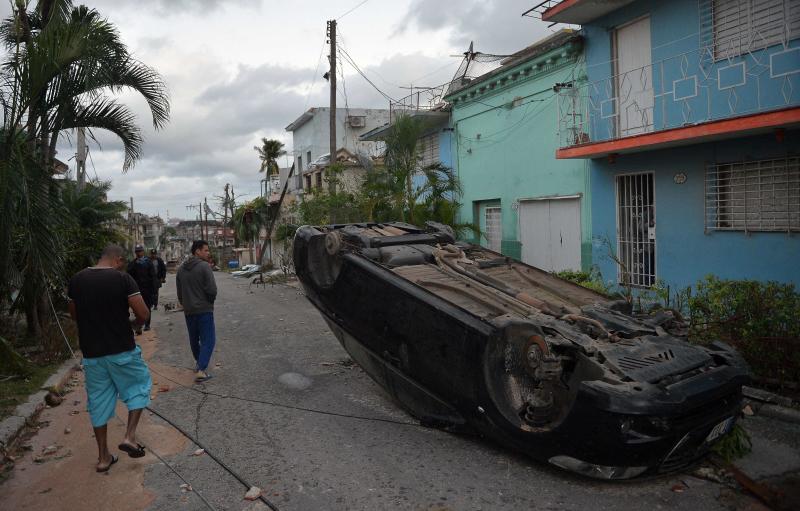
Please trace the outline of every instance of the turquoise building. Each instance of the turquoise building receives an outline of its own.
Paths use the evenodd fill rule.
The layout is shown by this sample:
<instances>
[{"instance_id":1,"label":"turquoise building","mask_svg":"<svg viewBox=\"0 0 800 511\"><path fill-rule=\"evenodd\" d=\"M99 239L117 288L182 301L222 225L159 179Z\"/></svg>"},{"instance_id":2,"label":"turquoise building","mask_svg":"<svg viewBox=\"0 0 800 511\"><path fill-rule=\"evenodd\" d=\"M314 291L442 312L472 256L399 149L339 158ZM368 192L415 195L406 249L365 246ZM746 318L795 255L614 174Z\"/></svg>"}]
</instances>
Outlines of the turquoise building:
<instances>
[{"instance_id":1,"label":"turquoise building","mask_svg":"<svg viewBox=\"0 0 800 511\"><path fill-rule=\"evenodd\" d=\"M588 269L591 265L591 202L589 194L588 162L581 160L556 160L555 155L557 144L556 128L558 91L561 84L579 82L585 74L581 58L583 49L582 38L573 30L562 30L503 60L499 68L463 84L455 91L450 90L444 99L451 105L451 157L463 188L460 222L477 224L483 234L479 241L481 245L549 271Z\"/></svg>"}]
</instances>

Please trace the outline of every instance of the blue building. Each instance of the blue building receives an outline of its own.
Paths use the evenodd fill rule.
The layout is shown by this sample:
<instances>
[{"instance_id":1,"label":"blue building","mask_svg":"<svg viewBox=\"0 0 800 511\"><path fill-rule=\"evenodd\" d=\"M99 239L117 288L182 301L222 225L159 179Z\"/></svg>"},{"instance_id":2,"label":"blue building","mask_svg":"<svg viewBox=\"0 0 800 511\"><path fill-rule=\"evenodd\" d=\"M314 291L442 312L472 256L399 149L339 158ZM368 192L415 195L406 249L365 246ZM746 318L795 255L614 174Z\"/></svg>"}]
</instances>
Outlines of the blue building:
<instances>
[{"instance_id":1,"label":"blue building","mask_svg":"<svg viewBox=\"0 0 800 511\"><path fill-rule=\"evenodd\" d=\"M646 289L661 281L674 289L685 287L710 274L733 279L775 280L800 284L800 2L793 0L567 0L545 2L534 9L545 21L582 25L587 82L566 84L559 90L557 158L589 160L593 246L592 258L605 279Z\"/></svg>"}]
</instances>

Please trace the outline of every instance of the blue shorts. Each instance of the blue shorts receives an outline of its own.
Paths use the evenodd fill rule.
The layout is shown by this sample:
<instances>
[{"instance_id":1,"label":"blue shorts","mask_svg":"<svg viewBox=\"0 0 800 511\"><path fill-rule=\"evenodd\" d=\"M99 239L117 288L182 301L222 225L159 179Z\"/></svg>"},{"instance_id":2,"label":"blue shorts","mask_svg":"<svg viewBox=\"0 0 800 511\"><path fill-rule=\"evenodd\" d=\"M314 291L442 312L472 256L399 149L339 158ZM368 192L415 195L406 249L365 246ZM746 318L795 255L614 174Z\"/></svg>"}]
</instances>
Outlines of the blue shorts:
<instances>
[{"instance_id":1,"label":"blue shorts","mask_svg":"<svg viewBox=\"0 0 800 511\"><path fill-rule=\"evenodd\" d=\"M114 416L117 398L123 401L130 411L145 408L150 402L150 394L152 383L149 371L147 366L142 358L140 346L136 346L134 350L106 356L93 358L85 358L83 362L88 403L87 407L93 427L102 427Z\"/></svg>"}]
</instances>

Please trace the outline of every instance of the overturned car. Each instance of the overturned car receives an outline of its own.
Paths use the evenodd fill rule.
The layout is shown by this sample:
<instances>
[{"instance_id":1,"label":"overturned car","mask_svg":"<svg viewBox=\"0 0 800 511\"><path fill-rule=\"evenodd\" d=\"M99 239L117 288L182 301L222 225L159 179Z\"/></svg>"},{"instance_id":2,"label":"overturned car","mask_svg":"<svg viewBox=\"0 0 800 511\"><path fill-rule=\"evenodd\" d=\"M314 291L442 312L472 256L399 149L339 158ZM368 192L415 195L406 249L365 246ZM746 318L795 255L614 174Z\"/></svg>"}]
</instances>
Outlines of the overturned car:
<instances>
[{"instance_id":1,"label":"overturned car","mask_svg":"<svg viewBox=\"0 0 800 511\"><path fill-rule=\"evenodd\" d=\"M310 301L316 306L350 356L405 409L423 423L447 429L473 431L517 451L562 468L595 478L620 479L671 472L689 466L703 457L713 443L732 428L740 406L742 384L747 381L747 369L741 358L727 345L694 346L669 333L681 325L669 311L637 319L607 297L481 247L457 242L449 227L431 223L425 230L404 223L302 227L296 232L293 255L296 272Z\"/></svg>"}]
</instances>

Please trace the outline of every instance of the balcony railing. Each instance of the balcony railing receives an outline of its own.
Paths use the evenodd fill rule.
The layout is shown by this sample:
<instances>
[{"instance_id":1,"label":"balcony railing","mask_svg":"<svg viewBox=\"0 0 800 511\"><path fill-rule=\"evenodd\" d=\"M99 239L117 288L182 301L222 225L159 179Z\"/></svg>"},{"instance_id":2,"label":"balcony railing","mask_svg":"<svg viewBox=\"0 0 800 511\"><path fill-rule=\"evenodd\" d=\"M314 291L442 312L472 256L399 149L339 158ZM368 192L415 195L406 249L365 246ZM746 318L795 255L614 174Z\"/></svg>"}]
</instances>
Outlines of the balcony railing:
<instances>
[{"instance_id":1,"label":"balcony railing","mask_svg":"<svg viewBox=\"0 0 800 511\"><path fill-rule=\"evenodd\" d=\"M669 129L685 127L730 118L772 111L800 105L800 47L781 44L751 51L739 48L726 54L713 45L661 59L649 65L587 83L572 83L561 87L557 96L559 144L561 148L596 142L602 142ZM588 66L605 66L611 70L615 63L596 64L589 62Z\"/></svg>"}]
</instances>

